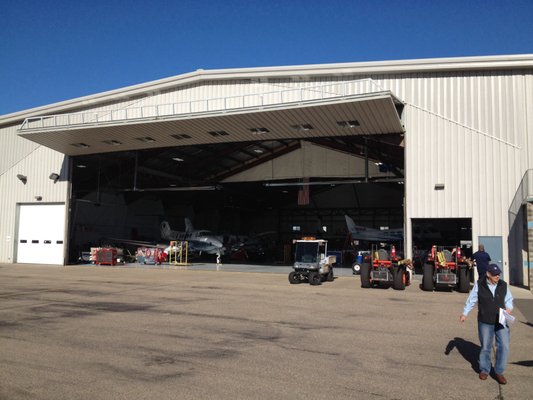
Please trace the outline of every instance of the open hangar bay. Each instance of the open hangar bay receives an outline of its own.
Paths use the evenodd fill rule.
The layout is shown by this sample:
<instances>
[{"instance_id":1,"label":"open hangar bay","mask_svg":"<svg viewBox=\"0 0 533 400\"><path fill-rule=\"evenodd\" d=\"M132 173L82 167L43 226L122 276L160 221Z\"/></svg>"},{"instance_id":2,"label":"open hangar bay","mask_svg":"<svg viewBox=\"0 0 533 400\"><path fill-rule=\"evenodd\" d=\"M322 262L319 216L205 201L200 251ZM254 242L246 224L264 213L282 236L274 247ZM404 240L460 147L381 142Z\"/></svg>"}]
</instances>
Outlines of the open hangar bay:
<instances>
[{"instance_id":1,"label":"open hangar bay","mask_svg":"<svg viewBox=\"0 0 533 400\"><path fill-rule=\"evenodd\" d=\"M108 242L134 241L161 242L160 224L164 219L176 230L185 231L184 219L189 218L197 229L205 229L224 237L227 248L226 261L269 262L287 262L286 248L295 239L304 236L315 236L330 240L330 249L335 251L354 250L349 238L344 215L348 214L362 226L400 228L403 224L403 150L400 137L391 139L387 136L367 140L363 138L325 138L318 140L286 140L200 145L73 157L71 236L70 262L74 262L81 251ZM251 237L262 238L263 254L255 254L253 249L248 249L245 260L231 254L232 242L245 241ZM284 178L276 180L265 179L268 174ZM374 178L381 168L383 177Z\"/></svg>"}]
</instances>

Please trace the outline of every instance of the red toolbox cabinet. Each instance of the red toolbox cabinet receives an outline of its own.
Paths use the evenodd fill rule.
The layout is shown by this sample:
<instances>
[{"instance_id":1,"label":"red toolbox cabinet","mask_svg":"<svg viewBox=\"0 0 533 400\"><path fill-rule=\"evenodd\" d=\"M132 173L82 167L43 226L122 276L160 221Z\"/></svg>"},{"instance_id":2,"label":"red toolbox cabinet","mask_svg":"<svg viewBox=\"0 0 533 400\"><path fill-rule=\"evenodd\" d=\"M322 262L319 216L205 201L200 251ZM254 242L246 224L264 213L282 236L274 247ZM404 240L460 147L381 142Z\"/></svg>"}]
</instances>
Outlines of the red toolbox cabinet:
<instances>
[{"instance_id":1,"label":"red toolbox cabinet","mask_svg":"<svg viewBox=\"0 0 533 400\"><path fill-rule=\"evenodd\" d=\"M95 264L100 265L116 265L117 263L117 249L113 248L99 248L96 252L96 257Z\"/></svg>"}]
</instances>

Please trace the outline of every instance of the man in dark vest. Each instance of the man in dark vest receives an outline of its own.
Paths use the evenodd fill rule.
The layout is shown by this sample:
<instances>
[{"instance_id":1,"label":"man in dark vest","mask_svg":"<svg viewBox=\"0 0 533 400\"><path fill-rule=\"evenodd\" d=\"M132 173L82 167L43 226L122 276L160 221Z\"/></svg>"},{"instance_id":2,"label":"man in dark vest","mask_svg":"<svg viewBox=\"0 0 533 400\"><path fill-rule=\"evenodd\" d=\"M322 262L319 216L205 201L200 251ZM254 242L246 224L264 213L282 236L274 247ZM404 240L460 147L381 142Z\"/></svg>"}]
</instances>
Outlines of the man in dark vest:
<instances>
[{"instance_id":1,"label":"man in dark vest","mask_svg":"<svg viewBox=\"0 0 533 400\"><path fill-rule=\"evenodd\" d=\"M509 350L509 343L510 339L509 328L505 322L502 326L499 321L500 309L504 309L509 315L512 311L513 307L513 297L507 283L500 278L501 271L497 264L490 264L487 268L486 275L480 278L475 284L466 302L463 313L460 317L461 322L465 321L469 312L472 310L476 303L478 303L478 331L481 348L479 358L479 379L486 380L491 370L491 353L495 337L496 339L496 359L494 367L495 378L499 384L506 384L507 381L503 374L507 361Z\"/></svg>"}]
</instances>

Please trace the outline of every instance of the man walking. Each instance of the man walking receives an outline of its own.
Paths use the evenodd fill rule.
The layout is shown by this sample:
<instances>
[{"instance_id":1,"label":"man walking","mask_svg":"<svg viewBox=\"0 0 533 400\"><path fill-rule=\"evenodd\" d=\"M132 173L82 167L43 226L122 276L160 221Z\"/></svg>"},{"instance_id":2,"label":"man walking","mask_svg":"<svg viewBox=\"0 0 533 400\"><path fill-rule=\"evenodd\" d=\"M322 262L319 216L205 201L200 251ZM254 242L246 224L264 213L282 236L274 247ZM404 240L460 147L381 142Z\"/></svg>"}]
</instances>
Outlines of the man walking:
<instances>
[{"instance_id":1,"label":"man walking","mask_svg":"<svg viewBox=\"0 0 533 400\"><path fill-rule=\"evenodd\" d=\"M505 385L507 381L503 374L508 359L510 336L509 327L499 323L500 308L511 314L513 307L513 297L507 283L500 278L501 271L497 264L490 264L487 269L485 276L480 277L474 286L466 302L463 313L460 317L460 322L464 322L476 303L478 303L478 333L481 346L479 358L479 379L486 380L491 370L491 354L495 337L496 339L496 359L494 367L495 377L499 384Z\"/></svg>"},{"instance_id":2,"label":"man walking","mask_svg":"<svg viewBox=\"0 0 533 400\"><path fill-rule=\"evenodd\" d=\"M479 278L485 277L487 268L491 259L488 253L486 252L483 244L480 244L477 251L472 255L473 260L475 261Z\"/></svg>"}]
</instances>

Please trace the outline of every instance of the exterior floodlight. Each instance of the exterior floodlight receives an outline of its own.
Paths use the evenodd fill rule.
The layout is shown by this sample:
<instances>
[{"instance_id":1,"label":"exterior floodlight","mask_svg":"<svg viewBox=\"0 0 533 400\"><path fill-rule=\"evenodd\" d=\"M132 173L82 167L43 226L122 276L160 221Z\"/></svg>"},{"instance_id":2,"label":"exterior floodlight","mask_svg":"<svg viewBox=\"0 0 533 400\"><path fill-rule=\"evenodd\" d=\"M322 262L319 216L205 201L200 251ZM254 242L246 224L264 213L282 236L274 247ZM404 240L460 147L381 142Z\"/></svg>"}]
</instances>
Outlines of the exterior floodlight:
<instances>
[{"instance_id":1,"label":"exterior floodlight","mask_svg":"<svg viewBox=\"0 0 533 400\"><path fill-rule=\"evenodd\" d=\"M24 184L28 183L27 182L27 176L21 174L17 174L17 178Z\"/></svg>"},{"instance_id":2,"label":"exterior floodlight","mask_svg":"<svg viewBox=\"0 0 533 400\"><path fill-rule=\"evenodd\" d=\"M60 176L59 174L55 173L51 173L49 177L49 179L53 180L53 181L55 184L58 180Z\"/></svg>"}]
</instances>

